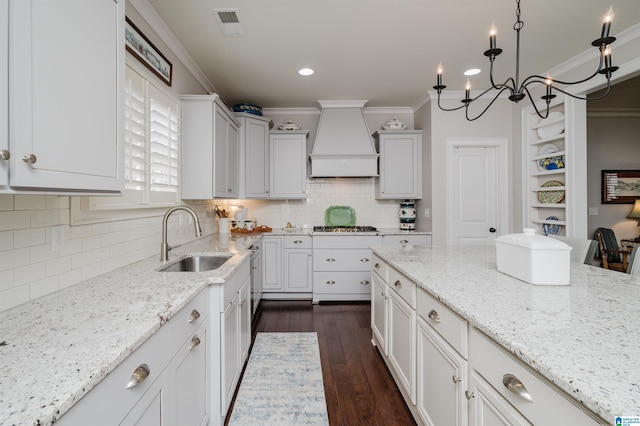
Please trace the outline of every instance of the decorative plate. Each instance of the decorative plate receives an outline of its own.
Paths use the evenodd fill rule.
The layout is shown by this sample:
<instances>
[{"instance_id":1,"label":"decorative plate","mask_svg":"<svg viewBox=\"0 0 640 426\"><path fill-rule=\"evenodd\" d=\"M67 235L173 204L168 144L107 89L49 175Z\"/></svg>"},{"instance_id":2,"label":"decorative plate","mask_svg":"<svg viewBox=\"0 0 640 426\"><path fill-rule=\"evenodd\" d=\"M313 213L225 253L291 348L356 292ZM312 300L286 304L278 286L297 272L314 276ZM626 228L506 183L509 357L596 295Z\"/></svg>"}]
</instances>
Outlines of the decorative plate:
<instances>
[{"instance_id":1,"label":"decorative plate","mask_svg":"<svg viewBox=\"0 0 640 426\"><path fill-rule=\"evenodd\" d=\"M538 127L537 131L539 138L544 139L553 137L558 136L564 131L564 113L555 111L549 114L549 115L546 119L542 120Z\"/></svg>"},{"instance_id":2,"label":"decorative plate","mask_svg":"<svg viewBox=\"0 0 640 426\"><path fill-rule=\"evenodd\" d=\"M235 104L233 107L233 111L236 112L243 112L252 114L262 116L262 108L259 106L247 103L238 103L240 104Z\"/></svg>"},{"instance_id":3,"label":"decorative plate","mask_svg":"<svg viewBox=\"0 0 640 426\"><path fill-rule=\"evenodd\" d=\"M355 226L356 220L356 213L354 209L348 206L331 206L326 209L325 216L325 224L328 226Z\"/></svg>"},{"instance_id":4,"label":"decorative plate","mask_svg":"<svg viewBox=\"0 0 640 426\"><path fill-rule=\"evenodd\" d=\"M544 235L558 235L560 232L561 225L544 223L543 225L542 223L542 230ZM558 221L558 217L554 216L550 216L545 219L545 220L549 220Z\"/></svg>"},{"instance_id":5,"label":"decorative plate","mask_svg":"<svg viewBox=\"0 0 640 426\"><path fill-rule=\"evenodd\" d=\"M565 166L565 155L560 155L562 156L547 157L540 159L537 164L539 170L550 170L563 169Z\"/></svg>"},{"instance_id":6,"label":"decorative plate","mask_svg":"<svg viewBox=\"0 0 640 426\"><path fill-rule=\"evenodd\" d=\"M537 197L540 202L546 204L554 204L559 203L563 201L565 197L565 190L559 190L555 191L537 191ZM543 188L556 187L560 186L564 186L564 183L557 181L549 181L540 186Z\"/></svg>"},{"instance_id":7,"label":"decorative plate","mask_svg":"<svg viewBox=\"0 0 640 426\"><path fill-rule=\"evenodd\" d=\"M545 155L554 153L559 151L558 147L554 144L549 143L551 144L546 144L541 147L538 151L537 155Z\"/></svg>"}]
</instances>

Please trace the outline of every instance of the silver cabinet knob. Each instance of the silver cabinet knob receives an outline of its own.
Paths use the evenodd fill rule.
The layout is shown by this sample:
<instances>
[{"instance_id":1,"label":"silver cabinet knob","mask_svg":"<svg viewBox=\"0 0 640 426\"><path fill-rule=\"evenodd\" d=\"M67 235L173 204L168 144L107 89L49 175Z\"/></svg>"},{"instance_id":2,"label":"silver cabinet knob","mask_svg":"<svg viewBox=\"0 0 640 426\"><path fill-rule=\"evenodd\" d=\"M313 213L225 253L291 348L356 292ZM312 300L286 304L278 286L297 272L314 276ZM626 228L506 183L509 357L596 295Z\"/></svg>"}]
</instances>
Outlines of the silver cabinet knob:
<instances>
[{"instance_id":1,"label":"silver cabinet knob","mask_svg":"<svg viewBox=\"0 0 640 426\"><path fill-rule=\"evenodd\" d=\"M456 384L460 382L461 378L455 375L453 375L452 378L453 383Z\"/></svg>"},{"instance_id":2,"label":"silver cabinet knob","mask_svg":"<svg viewBox=\"0 0 640 426\"><path fill-rule=\"evenodd\" d=\"M398 280L394 282L394 286L395 286L399 288L403 287L402 286L400 281Z\"/></svg>"},{"instance_id":3,"label":"silver cabinet knob","mask_svg":"<svg viewBox=\"0 0 640 426\"><path fill-rule=\"evenodd\" d=\"M437 311L433 310L431 310L428 314L428 318L438 323L441 321L440 317Z\"/></svg>"},{"instance_id":4,"label":"silver cabinet knob","mask_svg":"<svg viewBox=\"0 0 640 426\"><path fill-rule=\"evenodd\" d=\"M469 392L467 389L465 392L465 395L466 399L470 400L470 399L475 397L475 394L473 392Z\"/></svg>"},{"instance_id":5,"label":"silver cabinet knob","mask_svg":"<svg viewBox=\"0 0 640 426\"><path fill-rule=\"evenodd\" d=\"M517 377L511 374L505 374L503 377L503 385L512 392L520 397L526 401L533 402L533 399L524 385Z\"/></svg>"},{"instance_id":6,"label":"silver cabinet knob","mask_svg":"<svg viewBox=\"0 0 640 426\"><path fill-rule=\"evenodd\" d=\"M200 344L201 342L200 338L197 335L192 338L189 346L189 350L193 349L194 348Z\"/></svg>"},{"instance_id":7,"label":"silver cabinet knob","mask_svg":"<svg viewBox=\"0 0 640 426\"><path fill-rule=\"evenodd\" d=\"M374 266L374 268L380 268L380 264L379 263L375 263Z\"/></svg>"},{"instance_id":8,"label":"silver cabinet knob","mask_svg":"<svg viewBox=\"0 0 640 426\"><path fill-rule=\"evenodd\" d=\"M34 154L31 154L23 156L23 161L31 165L36 163L37 159L37 158Z\"/></svg>"},{"instance_id":9,"label":"silver cabinet knob","mask_svg":"<svg viewBox=\"0 0 640 426\"><path fill-rule=\"evenodd\" d=\"M368 262L371 261L367 258L361 258L360 261L363 262Z\"/></svg>"},{"instance_id":10,"label":"silver cabinet knob","mask_svg":"<svg viewBox=\"0 0 640 426\"><path fill-rule=\"evenodd\" d=\"M190 323L198 319L200 316L199 312L195 309L191 312L191 313L189 317L188 322Z\"/></svg>"},{"instance_id":11,"label":"silver cabinet knob","mask_svg":"<svg viewBox=\"0 0 640 426\"><path fill-rule=\"evenodd\" d=\"M334 285L336 282L334 280L330 280L326 282L328 285Z\"/></svg>"},{"instance_id":12,"label":"silver cabinet knob","mask_svg":"<svg viewBox=\"0 0 640 426\"><path fill-rule=\"evenodd\" d=\"M147 364L140 364L134 371L130 377L126 387L127 389L132 388L136 386L145 380L150 374L150 370Z\"/></svg>"},{"instance_id":13,"label":"silver cabinet knob","mask_svg":"<svg viewBox=\"0 0 640 426\"><path fill-rule=\"evenodd\" d=\"M402 244L407 244L409 241L405 239L404 239L399 242Z\"/></svg>"},{"instance_id":14,"label":"silver cabinet knob","mask_svg":"<svg viewBox=\"0 0 640 426\"><path fill-rule=\"evenodd\" d=\"M362 285L369 285L370 283L371 282L367 280L363 280L359 283Z\"/></svg>"},{"instance_id":15,"label":"silver cabinet knob","mask_svg":"<svg viewBox=\"0 0 640 426\"><path fill-rule=\"evenodd\" d=\"M335 259L333 258L329 258L325 260L328 262L335 262Z\"/></svg>"},{"instance_id":16,"label":"silver cabinet knob","mask_svg":"<svg viewBox=\"0 0 640 426\"><path fill-rule=\"evenodd\" d=\"M0 159L5 160L9 160L10 158L10 152L7 150L3 150L5 149L1 150L0 151Z\"/></svg>"},{"instance_id":17,"label":"silver cabinet knob","mask_svg":"<svg viewBox=\"0 0 640 426\"><path fill-rule=\"evenodd\" d=\"M301 244L304 242L301 240L296 240L292 242L295 244Z\"/></svg>"}]
</instances>

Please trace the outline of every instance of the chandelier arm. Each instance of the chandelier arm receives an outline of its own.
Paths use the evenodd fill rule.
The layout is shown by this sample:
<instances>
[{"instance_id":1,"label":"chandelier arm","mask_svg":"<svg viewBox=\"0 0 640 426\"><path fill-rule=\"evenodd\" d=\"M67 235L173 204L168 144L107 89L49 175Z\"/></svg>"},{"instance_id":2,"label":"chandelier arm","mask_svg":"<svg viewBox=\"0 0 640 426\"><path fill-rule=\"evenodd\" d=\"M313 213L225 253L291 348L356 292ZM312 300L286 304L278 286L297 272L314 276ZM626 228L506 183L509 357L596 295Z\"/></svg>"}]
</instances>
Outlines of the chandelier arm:
<instances>
[{"instance_id":1,"label":"chandelier arm","mask_svg":"<svg viewBox=\"0 0 640 426\"><path fill-rule=\"evenodd\" d=\"M584 100L588 101L597 100L601 99L605 97L610 93L611 87L610 80L608 80L607 83L607 89L606 93L601 96L595 97L589 97L587 96L583 97L576 95L572 94L561 89L556 88L558 91L566 95L579 100Z\"/></svg>"},{"instance_id":2,"label":"chandelier arm","mask_svg":"<svg viewBox=\"0 0 640 426\"><path fill-rule=\"evenodd\" d=\"M527 95L536 113L541 119L546 119L549 114L549 110L550 106L548 101L546 104L546 113L544 116L537 107L535 102L530 92L526 86L524 84L523 88Z\"/></svg>"},{"instance_id":3,"label":"chandelier arm","mask_svg":"<svg viewBox=\"0 0 640 426\"><path fill-rule=\"evenodd\" d=\"M469 118L468 111L468 107L465 111L466 119L469 121L474 121L481 117L492 105L505 90L510 89L509 87L504 87L506 88L501 89L479 115L474 118ZM487 89L483 94L488 92L488 91L492 89ZM474 99L478 99L481 95L477 97Z\"/></svg>"},{"instance_id":4,"label":"chandelier arm","mask_svg":"<svg viewBox=\"0 0 640 426\"><path fill-rule=\"evenodd\" d=\"M493 76L493 66L494 62L495 61L491 60L489 78L490 76L490 81L492 88L492 89L501 90L504 88L508 88L509 89L511 94L514 94L516 88L514 79L510 76L505 82L498 85L495 84ZM511 86L510 87L509 82L511 82ZM487 92L485 90L485 92L483 94ZM487 91L490 90L489 88Z\"/></svg>"},{"instance_id":5,"label":"chandelier arm","mask_svg":"<svg viewBox=\"0 0 640 426\"><path fill-rule=\"evenodd\" d=\"M567 81L557 80L553 79L553 83L561 84L566 86L569 85L573 85L582 83L587 81L596 76L599 74L602 69L603 63L603 57L601 54L598 68L590 76L578 81L569 82ZM538 76L536 77L544 79L544 77Z\"/></svg>"},{"instance_id":6,"label":"chandelier arm","mask_svg":"<svg viewBox=\"0 0 640 426\"><path fill-rule=\"evenodd\" d=\"M465 107L467 105L464 105L464 104L458 107L452 108L445 108L441 106L440 101L440 93L438 93L438 106L441 110L449 112L459 110Z\"/></svg>"}]
</instances>

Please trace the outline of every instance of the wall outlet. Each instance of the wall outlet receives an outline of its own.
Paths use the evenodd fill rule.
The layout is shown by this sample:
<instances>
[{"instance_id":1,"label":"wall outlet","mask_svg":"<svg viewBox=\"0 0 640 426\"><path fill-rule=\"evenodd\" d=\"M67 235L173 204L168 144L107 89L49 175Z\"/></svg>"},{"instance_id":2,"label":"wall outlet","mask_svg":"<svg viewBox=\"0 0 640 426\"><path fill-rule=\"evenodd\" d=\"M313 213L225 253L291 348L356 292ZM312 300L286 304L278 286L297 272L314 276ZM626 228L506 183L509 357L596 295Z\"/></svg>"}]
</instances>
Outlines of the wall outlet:
<instances>
[{"instance_id":1,"label":"wall outlet","mask_svg":"<svg viewBox=\"0 0 640 426\"><path fill-rule=\"evenodd\" d=\"M64 249L65 231L65 226L55 226L51 228L52 234L52 243L51 247L52 251L60 251Z\"/></svg>"},{"instance_id":2,"label":"wall outlet","mask_svg":"<svg viewBox=\"0 0 640 426\"><path fill-rule=\"evenodd\" d=\"M429 218L430 216L430 210L429 208L425 208L424 211L424 216L425 218Z\"/></svg>"},{"instance_id":3,"label":"wall outlet","mask_svg":"<svg viewBox=\"0 0 640 426\"><path fill-rule=\"evenodd\" d=\"M598 214L598 208L596 207L589 207L588 212L589 215L592 216L597 216Z\"/></svg>"}]
</instances>

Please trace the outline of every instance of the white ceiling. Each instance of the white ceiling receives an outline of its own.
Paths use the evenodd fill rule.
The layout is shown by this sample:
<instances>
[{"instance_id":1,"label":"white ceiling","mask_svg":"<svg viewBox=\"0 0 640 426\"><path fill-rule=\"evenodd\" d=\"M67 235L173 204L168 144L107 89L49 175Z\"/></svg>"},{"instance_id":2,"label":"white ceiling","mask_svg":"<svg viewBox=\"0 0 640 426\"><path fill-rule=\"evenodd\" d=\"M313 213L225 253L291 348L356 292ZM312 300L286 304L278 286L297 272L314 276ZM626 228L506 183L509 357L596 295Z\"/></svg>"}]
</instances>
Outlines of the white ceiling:
<instances>
[{"instance_id":1,"label":"white ceiling","mask_svg":"<svg viewBox=\"0 0 640 426\"><path fill-rule=\"evenodd\" d=\"M318 107L317 99L342 100L367 99L367 107L405 107L417 104L434 85L437 62L442 61L445 70L444 81L449 90L462 90L466 79L461 72L474 66L484 71L471 79L473 88L479 90L488 86L488 61L483 53L488 47L488 32L493 20L498 28L498 46L505 51L495 61L496 80L502 81L515 73L515 0L178 0L148 0L183 45L214 87L227 103L250 102L266 107ZM589 43L600 36L603 16L612 3L616 13L612 28L612 36L640 22L640 0L522 0L521 78L534 74L540 74L593 47ZM246 36L225 37L212 10L235 7L246 30ZM300 67L312 67L316 73L310 77L301 77L296 73Z\"/></svg>"}]
</instances>

